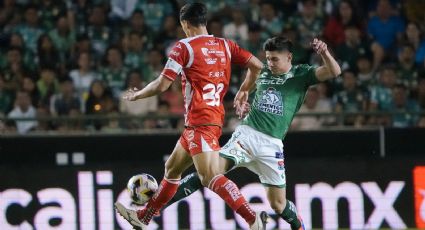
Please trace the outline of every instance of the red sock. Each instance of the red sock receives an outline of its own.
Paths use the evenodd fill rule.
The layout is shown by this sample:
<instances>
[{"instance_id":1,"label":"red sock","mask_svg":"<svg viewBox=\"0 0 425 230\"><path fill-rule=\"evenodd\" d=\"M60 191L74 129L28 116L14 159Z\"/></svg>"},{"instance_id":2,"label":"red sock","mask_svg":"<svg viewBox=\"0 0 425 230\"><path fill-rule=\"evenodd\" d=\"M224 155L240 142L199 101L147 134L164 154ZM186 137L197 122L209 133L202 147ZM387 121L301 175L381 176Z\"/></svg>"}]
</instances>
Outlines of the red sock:
<instances>
[{"instance_id":1,"label":"red sock","mask_svg":"<svg viewBox=\"0 0 425 230\"><path fill-rule=\"evenodd\" d=\"M154 195L149 201L144 209L142 210L137 211L138 217L141 221L143 223L147 225L148 225L152 218L155 213L161 210L161 208L169 202L176 192L179 185L179 180L173 179L168 179L164 178L161 182L158 188L158 190Z\"/></svg>"},{"instance_id":2,"label":"red sock","mask_svg":"<svg viewBox=\"0 0 425 230\"><path fill-rule=\"evenodd\" d=\"M227 178L221 174L214 177L211 181L208 188L220 196L230 207L247 221L247 223L251 225L255 220L255 213L250 207L248 203L242 195L239 190L236 184L232 181Z\"/></svg>"}]
</instances>

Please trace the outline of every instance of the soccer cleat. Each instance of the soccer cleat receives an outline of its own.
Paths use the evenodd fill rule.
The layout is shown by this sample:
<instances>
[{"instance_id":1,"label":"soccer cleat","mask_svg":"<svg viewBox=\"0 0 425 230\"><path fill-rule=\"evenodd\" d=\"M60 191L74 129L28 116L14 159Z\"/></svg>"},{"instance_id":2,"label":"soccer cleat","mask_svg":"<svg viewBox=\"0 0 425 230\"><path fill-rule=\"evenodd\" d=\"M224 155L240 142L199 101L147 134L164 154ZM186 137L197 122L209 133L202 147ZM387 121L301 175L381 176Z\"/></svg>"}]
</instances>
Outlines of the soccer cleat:
<instances>
[{"instance_id":1,"label":"soccer cleat","mask_svg":"<svg viewBox=\"0 0 425 230\"><path fill-rule=\"evenodd\" d=\"M254 223L250 226L250 230L265 230L266 228L267 221L268 219L268 215L265 211L258 212L256 212L256 218Z\"/></svg>"},{"instance_id":2,"label":"soccer cleat","mask_svg":"<svg viewBox=\"0 0 425 230\"><path fill-rule=\"evenodd\" d=\"M117 212L135 228L133 229L140 230L145 230L147 229L147 225L143 224L139 219L136 211L129 209L125 208L121 203L117 202L114 205Z\"/></svg>"}]
</instances>

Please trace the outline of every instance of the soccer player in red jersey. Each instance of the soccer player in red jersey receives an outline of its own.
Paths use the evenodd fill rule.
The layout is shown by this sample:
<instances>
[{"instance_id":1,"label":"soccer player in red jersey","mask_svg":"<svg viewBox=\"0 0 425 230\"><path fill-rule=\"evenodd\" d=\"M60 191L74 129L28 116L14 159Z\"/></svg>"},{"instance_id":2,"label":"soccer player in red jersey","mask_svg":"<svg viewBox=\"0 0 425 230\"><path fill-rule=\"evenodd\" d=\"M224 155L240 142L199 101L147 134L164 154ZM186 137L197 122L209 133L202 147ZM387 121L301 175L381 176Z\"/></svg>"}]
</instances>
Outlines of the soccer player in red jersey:
<instances>
[{"instance_id":1,"label":"soccer player in red jersey","mask_svg":"<svg viewBox=\"0 0 425 230\"><path fill-rule=\"evenodd\" d=\"M167 63L159 77L141 90L130 89L124 94L124 99L135 100L153 96L167 90L177 76L181 75L185 107L185 128L171 155L165 164L165 174L157 192L142 210L134 211L126 208L121 204L117 202L115 206L118 212L132 225L143 229L148 225L152 218L174 195L179 185L182 173L194 163L202 184L220 196L231 208L245 219L252 229L265 229L267 214L263 212L255 213L240 192L236 184L223 175L219 173L219 139L221 135L224 116L223 98L228 88L231 74L231 64L238 64L248 68L246 77L235 98L234 105L237 111L242 111L248 98L248 94L263 66L260 60L247 51L241 48L233 41L208 35L206 28L206 19L207 11L205 5L201 3L188 3L180 9L180 23L187 37L177 42L169 55Z\"/></svg>"}]
</instances>

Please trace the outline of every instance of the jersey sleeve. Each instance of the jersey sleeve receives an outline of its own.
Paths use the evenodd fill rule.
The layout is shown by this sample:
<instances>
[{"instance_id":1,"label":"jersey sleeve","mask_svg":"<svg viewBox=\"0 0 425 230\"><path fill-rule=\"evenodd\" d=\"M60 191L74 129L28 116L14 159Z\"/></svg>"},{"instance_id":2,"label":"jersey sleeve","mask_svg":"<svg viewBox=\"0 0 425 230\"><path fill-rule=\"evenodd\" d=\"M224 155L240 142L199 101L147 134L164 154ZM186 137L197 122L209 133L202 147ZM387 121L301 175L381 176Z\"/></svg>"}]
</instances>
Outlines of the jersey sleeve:
<instances>
[{"instance_id":1,"label":"jersey sleeve","mask_svg":"<svg viewBox=\"0 0 425 230\"><path fill-rule=\"evenodd\" d=\"M317 67L305 64L303 65L301 65L302 70L304 74L304 80L306 84L307 88L308 87L312 85L316 84L319 82L317 78L315 73L317 68Z\"/></svg>"},{"instance_id":2,"label":"jersey sleeve","mask_svg":"<svg viewBox=\"0 0 425 230\"><path fill-rule=\"evenodd\" d=\"M173 81L182 73L183 69L183 68L188 62L189 57L188 52L186 47L183 43L179 42L177 42L174 46L170 52L168 56L168 59L161 74L162 75Z\"/></svg>"},{"instance_id":3,"label":"jersey sleeve","mask_svg":"<svg viewBox=\"0 0 425 230\"><path fill-rule=\"evenodd\" d=\"M248 62L253 55L248 51L242 48L236 43L234 41L228 40L226 39L227 44L228 44L231 55L231 59L233 64L244 65Z\"/></svg>"}]
</instances>

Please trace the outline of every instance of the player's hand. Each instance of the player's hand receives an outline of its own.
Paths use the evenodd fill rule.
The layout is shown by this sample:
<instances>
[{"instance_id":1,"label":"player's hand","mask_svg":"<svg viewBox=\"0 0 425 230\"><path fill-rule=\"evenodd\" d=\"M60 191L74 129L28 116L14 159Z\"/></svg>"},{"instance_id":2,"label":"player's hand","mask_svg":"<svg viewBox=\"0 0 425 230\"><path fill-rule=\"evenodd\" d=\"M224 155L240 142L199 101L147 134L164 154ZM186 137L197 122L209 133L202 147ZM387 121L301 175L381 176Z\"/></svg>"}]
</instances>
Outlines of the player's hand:
<instances>
[{"instance_id":1,"label":"player's hand","mask_svg":"<svg viewBox=\"0 0 425 230\"><path fill-rule=\"evenodd\" d=\"M327 48L327 44L320 40L316 38L310 43L313 49L316 53L320 55L324 54L328 50Z\"/></svg>"},{"instance_id":2,"label":"player's hand","mask_svg":"<svg viewBox=\"0 0 425 230\"><path fill-rule=\"evenodd\" d=\"M241 91L239 90L236 95L234 101L234 108L236 109L236 113L239 117L239 119L243 118L246 113L247 105L249 105L248 100L249 92L247 91Z\"/></svg>"},{"instance_id":3,"label":"player's hand","mask_svg":"<svg viewBox=\"0 0 425 230\"><path fill-rule=\"evenodd\" d=\"M124 93L122 97L124 100L133 101L137 100L137 95L138 89L136 88L131 89L131 88L129 89L125 92Z\"/></svg>"},{"instance_id":4,"label":"player's hand","mask_svg":"<svg viewBox=\"0 0 425 230\"><path fill-rule=\"evenodd\" d=\"M251 106L249 102L245 102L242 106L240 113L240 115L238 114L239 115L239 119L243 118L249 113Z\"/></svg>"}]
</instances>

